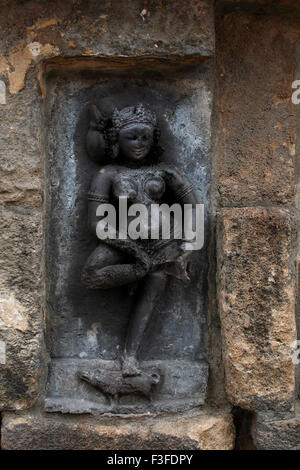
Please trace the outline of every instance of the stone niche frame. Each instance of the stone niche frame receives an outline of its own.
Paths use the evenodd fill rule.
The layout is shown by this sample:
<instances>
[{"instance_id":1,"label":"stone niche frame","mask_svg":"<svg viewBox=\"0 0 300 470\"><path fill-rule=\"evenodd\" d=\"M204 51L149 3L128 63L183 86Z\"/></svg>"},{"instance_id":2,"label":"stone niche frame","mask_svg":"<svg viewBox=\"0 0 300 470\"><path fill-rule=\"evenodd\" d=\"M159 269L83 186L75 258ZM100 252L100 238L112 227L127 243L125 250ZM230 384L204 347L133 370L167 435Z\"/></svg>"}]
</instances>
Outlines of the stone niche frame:
<instances>
[{"instance_id":1,"label":"stone niche frame","mask_svg":"<svg viewBox=\"0 0 300 470\"><path fill-rule=\"evenodd\" d=\"M299 11L255 14L255 5L249 10L231 11L226 5L226 15L214 10L212 1L175 0L173 8L168 10L158 1L148 16L142 16L145 1L117 2L118 9L112 11L111 2L84 2L86 9L73 6L75 2L68 0L58 10L55 2L31 8L18 0L12 0L4 9L4 35L11 47L1 46L0 77L6 86L6 98L0 108L2 122L4 185L1 195L1 240L4 256L0 258L1 286L0 372L1 447L8 449L233 449L235 442L232 407L250 415L252 437L256 446L262 449L299 449L300 411L295 395L295 368L292 362L291 344L296 338L295 308L296 286L295 263L297 252L295 229L295 180L299 135L290 98L292 81L299 78L299 50L295 55L295 44L299 37ZM113 66L121 58L137 61L149 60L174 63L174 72L179 61L201 60L211 64L211 78L215 85L212 118L212 178L211 193L213 222L217 251L211 245L209 283L210 310L208 314L209 376L207 401L204 406L183 413L152 416L103 417L71 416L43 412L48 357L45 300L45 277L43 256L44 238L43 220L45 207L43 197L45 187L43 122L42 113L47 67L75 67L83 60L93 69L99 57ZM21 26L15 20L15 11L24 7ZM121 21L127 34L120 37ZM271 132L260 123L272 123ZM216 53L214 14L216 13Z\"/></svg>"},{"instance_id":2,"label":"stone niche frame","mask_svg":"<svg viewBox=\"0 0 300 470\"><path fill-rule=\"evenodd\" d=\"M121 448L128 449L146 448L150 449L179 448L185 449L212 448L229 449L233 447L234 439L234 432L232 416L222 394L222 385L218 385L222 399L215 399L211 390L208 391L205 405L184 412L156 414L146 417L142 415L129 415L108 417L95 414L89 417L85 415L72 415L72 409L69 415L45 412L44 407L45 394L47 383L47 367L51 363L49 355L51 336L51 304L46 302L48 267L42 270L42 276L36 292L44 292L38 301L43 304L44 318L40 318L39 326L45 330L44 340L41 335L34 351L37 363L35 376L30 375L28 382L34 383L22 404L12 403L3 407L10 410L19 409L19 412L3 412L3 429L7 429L2 441L4 448L56 448L65 449L69 448L86 449L90 448L107 449ZM67 77L71 74L85 76L90 80L101 73L127 73L133 68L137 68L137 76L146 72L158 77L171 74L186 75L189 81L189 71L202 68L207 80L212 80L212 61L197 54L184 56L177 55L160 57L91 58L87 57L77 58L62 58L48 59L38 64L38 83L44 102L47 94L47 77L57 74ZM47 225L48 184L55 188L56 181L43 177L44 195L43 201L44 213L44 235L39 231L39 244L35 246L34 253L38 258L34 267L38 272L40 261L42 266L46 264L47 242ZM217 357L219 353L217 349L215 354L217 365L211 364L210 381L213 375L216 383L222 384L222 366ZM44 149L44 175L49 174L48 153ZM41 128L47 128L47 109L41 113ZM40 139L41 147L45 149L48 138L46 134ZM16 419L16 426L10 436L11 421ZM38 256L37 249L39 245L40 255L44 251L43 260ZM208 107L210 113L212 104L205 102L204 106ZM210 118L206 132L210 133ZM206 141L210 147L210 135ZM151 68L156 68L156 72L151 72ZM40 224L36 222L31 223L35 226ZM211 250L209 241L207 248ZM211 96L213 91L208 89Z\"/></svg>"},{"instance_id":3,"label":"stone niche frame","mask_svg":"<svg viewBox=\"0 0 300 470\"><path fill-rule=\"evenodd\" d=\"M51 361L45 408L50 412L141 414L162 411L181 411L205 403L208 376L207 345L208 276L211 215L210 204L210 124L212 97L210 68L202 58L193 58L164 60L144 59L94 60L91 64L89 59L79 61L51 62L45 65L45 81L46 175L47 185L45 199L47 309L50 341ZM128 286L112 290L91 292L84 288L79 277L85 261L96 246L95 237L91 237L87 228L87 194L92 177L102 166L89 160L86 149L86 137L89 120L89 105L94 102L109 116L117 105L119 109L132 103L144 102L157 114L161 131L160 143L165 150L160 161L174 163L192 182L205 208L205 241L202 249L194 253L190 264L191 284L185 287L180 281L169 279L164 297L159 304L154 318L148 328L140 354L140 359L146 368L158 367L163 377L151 402L138 396L123 398L112 404L107 396L78 378L78 372L83 372L118 367L129 312L135 297L130 295Z\"/></svg>"},{"instance_id":4,"label":"stone niche frame","mask_svg":"<svg viewBox=\"0 0 300 470\"><path fill-rule=\"evenodd\" d=\"M9 421L17 416L20 421L10 438L9 431L3 441L6 448L73 448L84 449L93 448L106 449L123 448L132 449L141 448L149 449L178 448L186 449L211 448L229 449L233 447L234 437L233 421L224 398L221 384L223 371L220 363L211 365L210 382L213 376L217 384L216 390L206 390L207 384L202 384L201 396L202 406L181 412L180 405L175 413L170 406L169 413L160 414L155 412L147 418L140 414L127 414L112 416L98 414L96 410L79 410L78 405L73 406L70 397L65 403L58 398L59 406L51 397L46 399L46 411L44 402L46 391L49 387L49 368L52 362L49 353L51 346L51 330L53 322L51 318L55 309L47 293L49 289L48 277L51 272L51 261L48 257L48 242L50 195L57 188L56 174L51 171L51 159L56 158L52 151L49 163L49 148L52 139L48 137L48 121L51 108L47 102L48 80L67 80L71 73L73 81L85 80L91 84L100 76L109 76L113 74L124 76L134 69L133 79L144 81L148 74L158 81L176 73L176 79L189 82L201 80L197 74L201 76L203 89L199 95L199 106L207 107L206 112L211 113L212 105L211 98L213 89L204 89L212 78L211 61L199 56L185 57L176 56L153 58L88 58L50 59L40 64L39 83L43 93L44 107L42 125L47 131L43 138L44 156L44 174L49 176L44 189L44 246L45 284L44 304L45 318L45 352L40 370L42 374L38 384L38 399L30 410L15 414L5 413L4 417L10 429ZM205 124L205 159L209 161L206 169L210 174L211 168L209 153L211 144L210 116ZM202 195L210 207L210 187L205 181ZM205 233L208 238L205 251L211 251L213 243L211 236L212 231L210 227ZM203 335L207 336L206 341L211 341L205 330L205 324L211 314L209 309L201 320L204 330ZM50 378L50 390L54 383L61 379L55 375L60 366L56 366L54 360L54 377ZM208 295L203 300L203 306L207 310L211 293L204 282ZM207 346L205 352L218 362L218 349L212 354ZM207 279L214 266L208 263L205 275ZM211 225L210 209L206 221L207 227ZM67 442L64 435L72 435L71 439ZM43 438L45 431L48 435L46 443ZM221 398L214 398L221 390ZM25 424L26 430L20 426L21 422ZM77 122L78 115L71 117ZM92 413L89 418L85 413ZM77 424L73 427L74 418ZM87 107L83 111L87 115ZM90 166L97 168L92 162ZM196 399L194 405L199 405ZM35 437L40 433L40 438ZM202 183L197 180L196 184Z\"/></svg>"}]
</instances>

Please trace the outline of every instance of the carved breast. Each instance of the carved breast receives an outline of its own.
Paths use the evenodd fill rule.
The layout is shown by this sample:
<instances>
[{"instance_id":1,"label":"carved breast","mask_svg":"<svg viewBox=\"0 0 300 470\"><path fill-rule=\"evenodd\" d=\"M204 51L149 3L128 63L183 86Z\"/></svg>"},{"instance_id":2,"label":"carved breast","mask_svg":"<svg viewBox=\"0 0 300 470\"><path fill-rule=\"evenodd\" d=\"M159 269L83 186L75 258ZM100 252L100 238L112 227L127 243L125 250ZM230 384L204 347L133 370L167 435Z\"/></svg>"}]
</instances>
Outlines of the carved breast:
<instances>
[{"instance_id":1,"label":"carved breast","mask_svg":"<svg viewBox=\"0 0 300 470\"><path fill-rule=\"evenodd\" d=\"M115 197L119 198L120 197L127 197L131 202L135 201L138 195L139 190L137 181L132 177L124 175L120 175L115 178L113 185L113 192L115 196Z\"/></svg>"},{"instance_id":2,"label":"carved breast","mask_svg":"<svg viewBox=\"0 0 300 470\"><path fill-rule=\"evenodd\" d=\"M157 175L150 175L144 182L144 189L145 193L149 196L150 199L157 201L161 200L162 197L165 191L165 184L164 180L161 176Z\"/></svg>"},{"instance_id":3,"label":"carved breast","mask_svg":"<svg viewBox=\"0 0 300 470\"><path fill-rule=\"evenodd\" d=\"M113 193L116 198L123 197L127 197L130 202L135 203L142 203L147 204L157 202L161 200L165 192L166 188L165 182L159 171L147 170L144 169L139 171L135 170L122 173L115 177L113 184Z\"/></svg>"}]
</instances>

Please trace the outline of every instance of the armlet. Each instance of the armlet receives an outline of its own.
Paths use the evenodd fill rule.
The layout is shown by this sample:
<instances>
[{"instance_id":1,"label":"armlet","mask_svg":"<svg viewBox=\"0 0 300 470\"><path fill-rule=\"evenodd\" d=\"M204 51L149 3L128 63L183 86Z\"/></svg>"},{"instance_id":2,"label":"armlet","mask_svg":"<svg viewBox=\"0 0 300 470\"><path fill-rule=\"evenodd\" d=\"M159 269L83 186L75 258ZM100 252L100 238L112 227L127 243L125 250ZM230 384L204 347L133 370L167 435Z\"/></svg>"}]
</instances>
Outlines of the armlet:
<instances>
[{"instance_id":1,"label":"armlet","mask_svg":"<svg viewBox=\"0 0 300 470\"><path fill-rule=\"evenodd\" d=\"M109 201L109 198L107 196L103 195L90 191L89 190L88 196L88 200L101 202L105 203Z\"/></svg>"},{"instance_id":2,"label":"armlet","mask_svg":"<svg viewBox=\"0 0 300 470\"><path fill-rule=\"evenodd\" d=\"M180 200L184 198L187 194L191 193L194 189L192 184L190 183L185 184L185 185L175 192L175 194L178 200Z\"/></svg>"}]
</instances>

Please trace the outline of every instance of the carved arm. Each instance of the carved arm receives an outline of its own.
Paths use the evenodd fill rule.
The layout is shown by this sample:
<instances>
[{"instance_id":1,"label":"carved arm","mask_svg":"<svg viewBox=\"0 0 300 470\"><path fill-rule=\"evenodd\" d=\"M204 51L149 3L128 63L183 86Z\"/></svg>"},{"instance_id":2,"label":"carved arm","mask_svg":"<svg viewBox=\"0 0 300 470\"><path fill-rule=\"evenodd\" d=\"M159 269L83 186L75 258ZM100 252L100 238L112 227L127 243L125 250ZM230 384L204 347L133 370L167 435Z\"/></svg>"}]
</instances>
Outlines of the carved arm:
<instances>
[{"instance_id":1,"label":"carved arm","mask_svg":"<svg viewBox=\"0 0 300 470\"><path fill-rule=\"evenodd\" d=\"M188 204L192 204L192 213L189 213L189 217L191 217L192 227L194 231L196 228L196 205L200 203L197 193L194 188L191 182L174 166L167 164L163 163L159 166L164 172L166 183L172 192L174 196L175 202L182 204L180 205ZM182 249L190 253L191 247L187 246L192 243L188 238L187 240L183 240Z\"/></svg>"},{"instance_id":2,"label":"carved arm","mask_svg":"<svg viewBox=\"0 0 300 470\"><path fill-rule=\"evenodd\" d=\"M166 184L171 190L173 194L176 201L181 204L190 204L194 205L200 202L198 198L197 194L193 186L190 182L175 166L166 163L162 163L158 166L164 171Z\"/></svg>"}]
</instances>

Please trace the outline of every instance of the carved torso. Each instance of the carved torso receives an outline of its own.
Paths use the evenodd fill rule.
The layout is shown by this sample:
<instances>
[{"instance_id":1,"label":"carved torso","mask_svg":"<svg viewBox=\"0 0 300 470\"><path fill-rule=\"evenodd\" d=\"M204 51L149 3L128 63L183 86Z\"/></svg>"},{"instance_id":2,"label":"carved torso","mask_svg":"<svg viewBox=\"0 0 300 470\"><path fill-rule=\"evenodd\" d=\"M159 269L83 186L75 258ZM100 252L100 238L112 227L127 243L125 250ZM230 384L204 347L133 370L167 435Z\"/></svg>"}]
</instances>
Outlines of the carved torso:
<instances>
[{"instance_id":1,"label":"carved torso","mask_svg":"<svg viewBox=\"0 0 300 470\"><path fill-rule=\"evenodd\" d=\"M164 178L164 172L157 168L152 166L148 167L144 167L139 169L134 169L123 167L119 167L116 175L113 179L112 189L113 195L117 199L123 196L127 197L129 203L141 203L146 205L161 202L166 189L166 186Z\"/></svg>"},{"instance_id":2,"label":"carved torso","mask_svg":"<svg viewBox=\"0 0 300 470\"><path fill-rule=\"evenodd\" d=\"M169 215L168 209L164 213L164 208L161 209L161 214L159 219L151 217L151 206L154 204L163 204L167 186L165 179L165 171L157 165L146 166L139 168L130 168L116 165L114 166L108 165L99 171L100 175L107 174L110 181L105 193L101 180L93 182L90 193L90 199L97 200L100 202L108 202L113 204L118 214L118 206L119 198L126 197L128 208L133 204L142 204L147 208L148 214L148 240L137 240L137 243L142 244L147 251L157 250L161 243L157 244L157 239L151 241L151 230L155 229L160 230L166 221L170 219L170 227L174 227L173 214ZM128 216L128 225L135 216ZM162 240L162 232L159 230L159 240ZM168 242L172 240L164 240L164 245L169 243Z\"/></svg>"}]
</instances>

